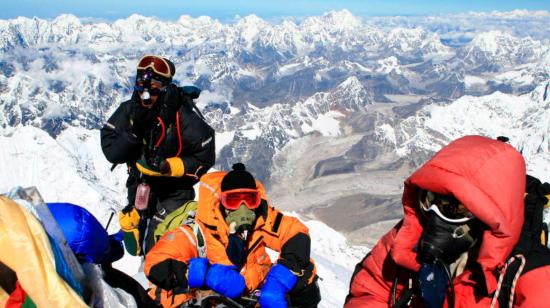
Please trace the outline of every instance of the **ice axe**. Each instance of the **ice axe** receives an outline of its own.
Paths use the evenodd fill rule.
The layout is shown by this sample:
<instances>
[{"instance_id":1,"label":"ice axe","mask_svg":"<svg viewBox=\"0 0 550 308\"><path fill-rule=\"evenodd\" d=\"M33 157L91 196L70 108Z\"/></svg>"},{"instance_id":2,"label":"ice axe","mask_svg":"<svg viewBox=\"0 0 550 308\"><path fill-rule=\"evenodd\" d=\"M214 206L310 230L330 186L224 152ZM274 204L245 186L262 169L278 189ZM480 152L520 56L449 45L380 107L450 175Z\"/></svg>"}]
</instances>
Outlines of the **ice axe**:
<instances>
[{"instance_id":1,"label":"ice axe","mask_svg":"<svg viewBox=\"0 0 550 308\"><path fill-rule=\"evenodd\" d=\"M116 210L115 209L111 207L108 211L111 213L107 223L105 227L105 230L108 231L108 229L113 217L116 212Z\"/></svg>"}]
</instances>

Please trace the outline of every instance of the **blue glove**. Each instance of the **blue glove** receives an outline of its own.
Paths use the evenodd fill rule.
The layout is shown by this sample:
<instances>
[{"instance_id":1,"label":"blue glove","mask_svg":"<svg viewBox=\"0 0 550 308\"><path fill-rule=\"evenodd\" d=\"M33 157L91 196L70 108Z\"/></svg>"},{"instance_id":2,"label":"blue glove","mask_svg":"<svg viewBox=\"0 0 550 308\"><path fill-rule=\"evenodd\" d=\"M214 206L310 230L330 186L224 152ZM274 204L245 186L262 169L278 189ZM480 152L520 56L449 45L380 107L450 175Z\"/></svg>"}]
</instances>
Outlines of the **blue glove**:
<instances>
[{"instance_id":1,"label":"blue glove","mask_svg":"<svg viewBox=\"0 0 550 308\"><path fill-rule=\"evenodd\" d=\"M236 298L240 296L246 287L244 277L240 273L236 271L237 267L230 265L232 266L217 264L213 264L208 271L206 278L206 285L211 289L215 291L224 296L231 298Z\"/></svg>"},{"instance_id":2,"label":"blue glove","mask_svg":"<svg viewBox=\"0 0 550 308\"><path fill-rule=\"evenodd\" d=\"M201 288L204 284L206 275L209 263L207 258L193 258L189 260L188 269L188 283L190 288Z\"/></svg>"},{"instance_id":3,"label":"blue glove","mask_svg":"<svg viewBox=\"0 0 550 308\"><path fill-rule=\"evenodd\" d=\"M260 299L260 306L264 308L287 307L286 294L293 288L297 281L297 277L287 268L284 265L276 264L270 270L266 278L266 281L261 290Z\"/></svg>"}]
</instances>

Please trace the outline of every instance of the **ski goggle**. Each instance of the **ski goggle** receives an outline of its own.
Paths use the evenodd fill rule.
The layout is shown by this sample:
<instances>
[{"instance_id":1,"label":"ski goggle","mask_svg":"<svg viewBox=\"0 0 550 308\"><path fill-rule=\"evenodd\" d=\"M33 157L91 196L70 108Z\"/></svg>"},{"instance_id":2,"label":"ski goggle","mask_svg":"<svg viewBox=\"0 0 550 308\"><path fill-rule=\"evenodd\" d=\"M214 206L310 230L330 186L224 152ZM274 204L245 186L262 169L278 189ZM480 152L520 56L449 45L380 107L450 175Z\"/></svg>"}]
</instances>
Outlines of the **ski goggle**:
<instances>
[{"instance_id":1,"label":"ski goggle","mask_svg":"<svg viewBox=\"0 0 550 308\"><path fill-rule=\"evenodd\" d=\"M158 96L162 91L162 89L160 88L153 87L149 88L143 87L145 86L139 84L139 83L134 86L134 88L135 90L141 93L145 91L147 89L148 93L152 96Z\"/></svg>"},{"instance_id":2,"label":"ski goggle","mask_svg":"<svg viewBox=\"0 0 550 308\"><path fill-rule=\"evenodd\" d=\"M161 76L168 78L172 78L172 73L168 64L166 60L157 56L151 55L146 55L140 60L137 66L137 70L145 70L150 67L155 73Z\"/></svg>"},{"instance_id":3,"label":"ski goggle","mask_svg":"<svg viewBox=\"0 0 550 308\"><path fill-rule=\"evenodd\" d=\"M421 209L426 212L431 211L433 212L446 222L453 223L465 223L475 218L473 215L459 200L452 196L436 194L430 191L423 191L420 195L419 201Z\"/></svg>"},{"instance_id":4,"label":"ski goggle","mask_svg":"<svg viewBox=\"0 0 550 308\"><path fill-rule=\"evenodd\" d=\"M260 192L256 189L235 189L227 191L221 193L221 202L224 207L228 210L236 210L244 203L246 207L252 210L257 208L261 201L261 197Z\"/></svg>"}]
</instances>

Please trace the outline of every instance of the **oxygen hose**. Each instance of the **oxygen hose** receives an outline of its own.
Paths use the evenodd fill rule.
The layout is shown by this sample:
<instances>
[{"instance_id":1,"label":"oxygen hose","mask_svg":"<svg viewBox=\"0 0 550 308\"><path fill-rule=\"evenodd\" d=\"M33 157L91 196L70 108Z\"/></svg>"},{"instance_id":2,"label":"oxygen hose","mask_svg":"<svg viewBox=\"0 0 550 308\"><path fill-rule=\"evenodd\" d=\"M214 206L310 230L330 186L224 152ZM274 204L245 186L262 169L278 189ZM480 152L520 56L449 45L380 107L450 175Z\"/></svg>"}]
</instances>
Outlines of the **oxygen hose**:
<instances>
[{"instance_id":1,"label":"oxygen hose","mask_svg":"<svg viewBox=\"0 0 550 308\"><path fill-rule=\"evenodd\" d=\"M413 287L411 282L412 278L409 278L409 284L408 288L404 290L401 294L401 295L398 300L397 297L397 290L398 280L400 272L400 269L398 269L392 286L392 295L391 302L390 304L392 308L397 308L408 307L410 304L411 299L414 293Z\"/></svg>"},{"instance_id":2,"label":"oxygen hose","mask_svg":"<svg viewBox=\"0 0 550 308\"><path fill-rule=\"evenodd\" d=\"M392 285L391 298L391 302L392 308L395 308L396 300L397 282L398 284L399 269L398 272L397 272Z\"/></svg>"},{"instance_id":3,"label":"oxygen hose","mask_svg":"<svg viewBox=\"0 0 550 308\"><path fill-rule=\"evenodd\" d=\"M448 277L451 291L449 295L449 301L448 299L449 307L450 308L454 308L455 300L455 293L454 286L450 272L446 264L438 258L436 258L435 261L435 263L439 263L444 269L447 276Z\"/></svg>"}]
</instances>

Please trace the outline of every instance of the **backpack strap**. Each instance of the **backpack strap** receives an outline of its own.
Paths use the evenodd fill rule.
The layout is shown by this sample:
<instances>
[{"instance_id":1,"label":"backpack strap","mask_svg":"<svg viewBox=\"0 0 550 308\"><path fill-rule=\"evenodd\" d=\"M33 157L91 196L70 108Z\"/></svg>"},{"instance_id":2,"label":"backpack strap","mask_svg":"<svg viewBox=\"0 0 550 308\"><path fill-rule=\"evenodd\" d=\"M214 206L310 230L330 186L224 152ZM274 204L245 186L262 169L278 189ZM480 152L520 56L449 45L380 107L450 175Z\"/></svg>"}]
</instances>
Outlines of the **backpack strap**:
<instances>
[{"instance_id":1,"label":"backpack strap","mask_svg":"<svg viewBox=\"0 0 550 308\"><path fill-rule=\"evenodd\" d=\"M205 121L205 118L197 106L194 100L200 96L201 90L198 88L194 86L183 86L185 87L180 87L180 94L183 98L183 100L187 103L189 103L192 108L203 121Z\"/></svg>"},{"instance_id":2,"label":"backpack strap","mask_svg":"<svg viewBox=\"0 0 550 308\"><path fill-rule=\"evenodd\" d=\"M531 251L538 245L542 245L540 239L543 229L543 213L544 207L548 201L544 195L540 193L539 187L543 185L537 178L527 175L526 184L526 194L524 200L524 221L520 237L512 253L512 256L519 254L526 256L529 256Z\"/></svg>"},{"instance_id":3,"label":"backpack strap","mask_svg":"<svg viewBox=\"0 0 550 308\"><path fill-rule=\"evenodd\" d=\"M511 255L506 264L505 268L497 278L499 281L500 293L496 294L500 307L513 307L513 303L515 287L520 276L532 270L545 266L550 265L550 250L545 245L545 240L541 241L541 236L545 230L543 220L543 210L548 201L545 193L549 186L547 183L542 184L540 180L527 174L526 183L526 194L524 200L524 222L519 239L514 248Z\"/></svg>"},{"instance_id":4,"label":"backpack strap","mask_svg":"<svg viewBox=\"0 0 550 308\"><path fill-rule=\"evenodd\" d=\"M203 121L206 121L205 117L203 115L199 109L194 101L191 101L191 104L193 109Z\"/></svg>"}]
</instances>

